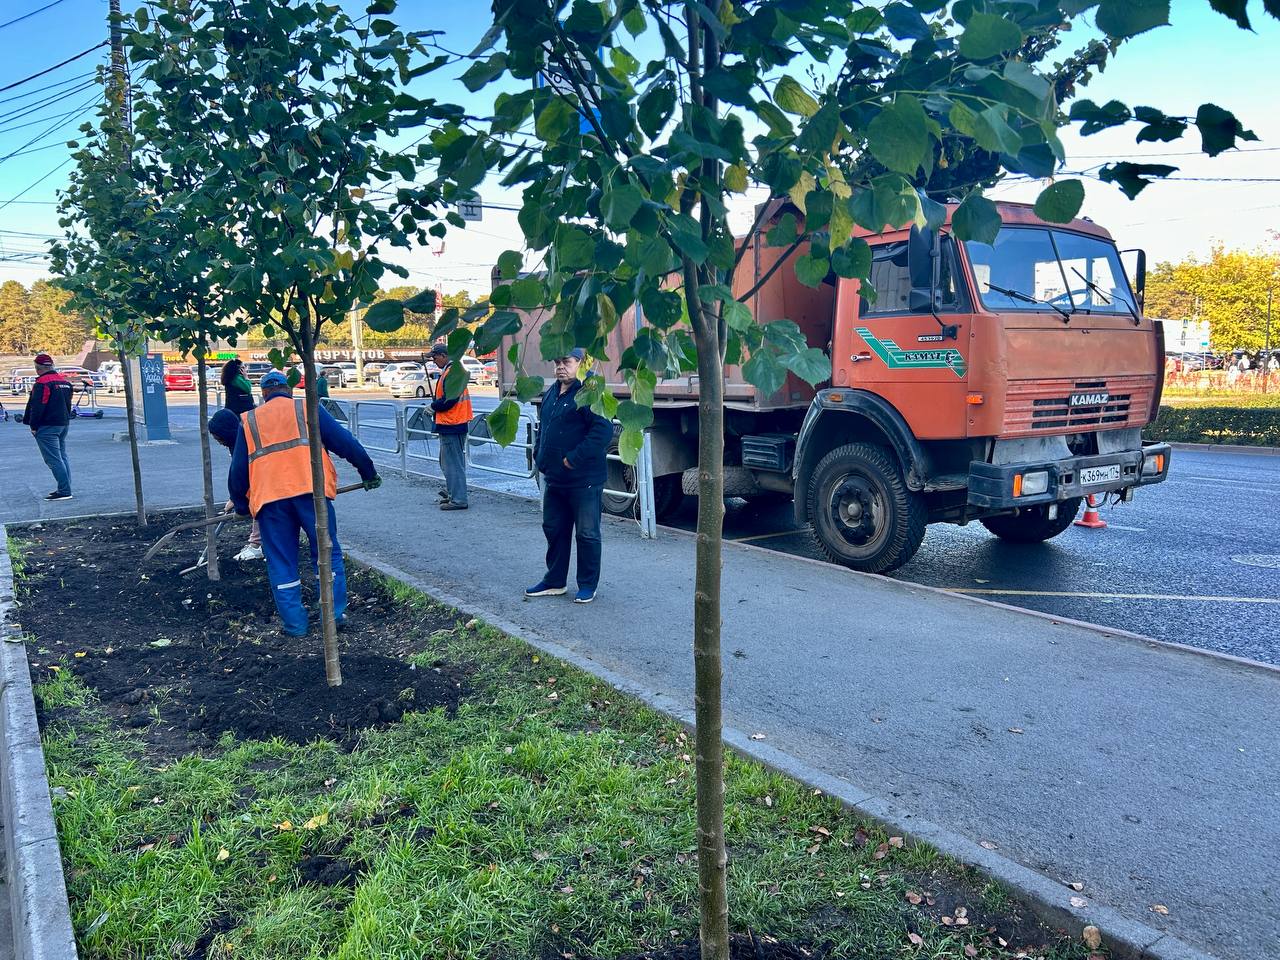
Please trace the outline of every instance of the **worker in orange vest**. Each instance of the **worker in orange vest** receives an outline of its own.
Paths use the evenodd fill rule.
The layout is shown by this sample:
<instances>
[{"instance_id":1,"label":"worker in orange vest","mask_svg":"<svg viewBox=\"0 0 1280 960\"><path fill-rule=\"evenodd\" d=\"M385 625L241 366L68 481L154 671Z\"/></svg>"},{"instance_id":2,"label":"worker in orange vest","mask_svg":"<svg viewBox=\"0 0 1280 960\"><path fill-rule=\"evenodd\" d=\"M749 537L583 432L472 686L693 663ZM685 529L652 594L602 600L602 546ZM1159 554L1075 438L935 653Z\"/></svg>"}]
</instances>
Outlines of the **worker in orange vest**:
<instances>
[{"instance_id":1,"label":"worker in orange vest","mask_svg":"<svg viewBox=\"0 0 1280 960\"><path fill-rule=\"evenodd\" d=\"M228 484L235 511L242 516L251 514L257 519L274 600L286 634L299 637L307 634L308 620L302 597L299 569L299 532L306 530L314 566L319 554L312 486L311 459L304 400L294 400L285 374L271 370L260 381L263 403L242 415L237 433ZM360 443L322 407L319 421L328 515L333 581L334 617L341 626L347 605L346 577L332 502L337 492L337 476L329 451L350 462L358 471L367 491L382 485L374 464Z\"/></svg>"},{"instance_id":2,"label":"worker in orange vest","mask_svg":"<svg viewBox=\"0 0 1280 960\"><path fill-rule=\"evenodd\" d=\"M446 399L445 380L451 365L445 343L436 343L431 349L431 359L439 370L432 402L434 417L434 431L438 437L440 453L439 459L446 485L440 496L442 510L464 510L468 508L468 498L465 453L465 444L469 425L473 415L470 395L465 383L460 396Z\"/></svg>"}]
</instances>

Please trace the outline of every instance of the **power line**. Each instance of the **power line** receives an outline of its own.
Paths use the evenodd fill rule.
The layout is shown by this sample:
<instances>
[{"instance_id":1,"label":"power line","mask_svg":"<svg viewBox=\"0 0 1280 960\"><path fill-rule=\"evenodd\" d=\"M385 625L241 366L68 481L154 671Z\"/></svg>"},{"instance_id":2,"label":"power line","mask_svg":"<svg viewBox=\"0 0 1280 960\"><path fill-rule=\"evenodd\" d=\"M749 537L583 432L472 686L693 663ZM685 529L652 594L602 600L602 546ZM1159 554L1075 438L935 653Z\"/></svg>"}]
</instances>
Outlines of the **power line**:
<instances>
[{"instance_id":1,"label":"power line","mask_svg":"<svg viewBox=\"0 0 1280 960\"><path fill-rule=\"evenodd\" d=\"M18 119L40 111L46 107L53 106L94 85L97 80L87 79L70 88L51 95L41 100L13 108L7 112L0 114L0 120Z\"/></svg>"},{"instance_id":2,"label":"power line","mask_svg":"<svg viewBox=\"0 0 1280 960\"><path fill-rule=\"evenodd\" d=\"M90 101L78 108L78 112L74 111L63 115L64 119L70 116L70 120L60 119L41 133L21 145L13 151L0 157L1 164L42 140L55 131L74 121L95 107L103 98L103 94L98 94Z\"/></svg>"},{"instance_id":3,"label":"power line","mask_svg":"<svg viewBox=\"0 0 1280 960\"><path fill-rule=\"evenodd\" d=\"M48 90L78 82L96 76L96 70L84 73L33 89L25 93L15 95L11 97L0 99L0 103L5 103L23 99Z\"/></svg>"},{"instance_id":4,"label":"power line","mask_svg":"<svg viewBox=\"0 0 1280 960\"><path fill-rule=\"evenodd\" d=\"M0 135L13 131L26 128L35 125L43 123L50 119L57 120L72 116L84 108L84 104L79 107L74 107L62 114L57 115L53 117L41 117L21 123L0 127ZM77 90L74 92L83 92L83 90ZM86 87L94 84L87 84ZM93 101L96 102L97 98Z\"/></svg>"},{"instance_id":5,"label":"power line","mask_svg":"<svg viewBox=\"0 0 1280 960\"><path fill-rule=\"evenodd\" d=\"M53 1L41 7L26 14L0 24L0 30L21 22L34 16L63 2L63 0L51 0Z\"/></svg>"},{"instance_id":6,"label":"power line","mask_svg":"<svg viewBox=\"0 0 1280 960\"><path fill-rule=\"evenodd\" d=\"M5 92L52 72L68 64L80 59L101 48L108 45L109 41L105 40L61 62L29 76L0 87L0 92Z\"/></svg>"},{"instance_id":7,"label":"power line","mask_svg":"<svg viewBox=\"0 0 1280 960\"><path fill-rule=\"evenodd\" d=\"M0 202L0 210L5 209L9 205L17 201L24 195L32 189L52 176L70 163L73 159L69 157L58 165L29 185L13 197L3 202Z\"/></svg>"},{"instance_id":8,"label":"power line","mask_svg":"<svg viewBox=\"0 0 1280 960\"><path fill-rule=\"evenodd\" d=\"M1081 154L1073 155L1073 159L1101 159L1105 160L1118 159L1136 159L1161 157L1194 156L1204 155L1203 151L1190 150L1192 151L1184 151L1153 153L1114 154L1099 154L1089 155ZM1233 153L1272 152L1280 150L1280 147L1255 147L1253 148L1238 148L1231 151Z\"/></svg>"}]
</instances>

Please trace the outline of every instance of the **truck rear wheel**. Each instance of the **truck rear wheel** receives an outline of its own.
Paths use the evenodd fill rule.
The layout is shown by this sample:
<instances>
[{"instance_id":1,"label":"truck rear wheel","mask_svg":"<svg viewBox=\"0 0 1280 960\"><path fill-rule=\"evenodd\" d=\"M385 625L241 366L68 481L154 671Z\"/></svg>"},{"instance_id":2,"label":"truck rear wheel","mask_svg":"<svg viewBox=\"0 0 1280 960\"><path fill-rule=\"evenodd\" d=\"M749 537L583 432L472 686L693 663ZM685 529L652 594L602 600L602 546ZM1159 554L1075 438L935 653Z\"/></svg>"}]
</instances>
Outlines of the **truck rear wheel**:
<instances>
[{"instance_id":1,"label":"truck rear wheel","mask_svg":"<svg viewBox=\"0 0 1280 960\"><path fill-rule=\"evenodd\" d=\"M631 495L638 491L636 469L613 459L607 461L606 491L602 497L603 511L613 516L639 518L639 498L607 491L625 491ZM677 512L682 504L684 496L681 487L681 475L677 473L654 478L654 493L656 518L660 522L664 522ZM610 448L610 455L618 451L616 446Z\"/></svg>"},{"instance_id":2,"label":"truck rear wheel","mask_svg":"<svg viewBox=\"0 0 1280 960\"><path fill-rule=\"evenodd\" d=\"M1083 498L1073 498L1057 503L1057 515L1051 519L1048 514L1048 505L1041 505L1025 508L1016 514L983 518L979 521L993 534L1002 539L1018 543L1035 543L1047 541L1064 532L1073 523Z\"/></svg>"},{"instance_id":3,"label":"truck rear wheel","mask_svg":"<svg viewBox=\"0 0 1280 960\"><path fill-rule=\"evenodd\" d=\"M808 510L815 539L826 556L832 561L863 572L882 573L890 571L909 561L920 547L927 523L927 509L921 496L907 488L894 456L882 446L855 442L828 452L815 468L808 492Z\"/></svg>"}]
</instances>

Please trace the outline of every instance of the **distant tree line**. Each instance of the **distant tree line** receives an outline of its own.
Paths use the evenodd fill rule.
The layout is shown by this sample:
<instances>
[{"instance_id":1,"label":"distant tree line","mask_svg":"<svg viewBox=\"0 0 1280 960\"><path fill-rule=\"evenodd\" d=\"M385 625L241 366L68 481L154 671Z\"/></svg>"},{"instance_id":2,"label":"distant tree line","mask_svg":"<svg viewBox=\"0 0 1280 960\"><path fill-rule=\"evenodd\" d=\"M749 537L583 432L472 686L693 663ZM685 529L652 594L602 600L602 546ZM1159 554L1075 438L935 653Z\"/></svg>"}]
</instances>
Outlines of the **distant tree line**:
<instances>
[{"instance_id":1,"label":"distant tree line","mask_svg":"<svg viewBox=\"0 0 1280 960\"><path fill-rule=\"evenodd\" d=\"M1273 291L1271 347L1280 346L1280 260L1274 252L1261 249L1253 251L1229 250L1219 243L1213 247L1207 260L1191 257L1178 262L1161 262L1150 272L1147 282L1145 312L1152 317L1173 320L1196 319L1209 321L1211 348L1220 352L1238 348L1255 351L1265 347L1269 291Z\"/></svg>"},{"instance_id":2,"label":"distant tree line","mask_svg":"<svg viewBox=\"0 0 1280 960\"><path fill-rule=\"evenodd\" d=\"M41 352L65 354L78 352L85 340L93 338L92 324L78 313L66 309L70 294L47 280L37 280L28 288L14 279L0 284L0 354L20 355Z\"/></svg>"}]
</instances>

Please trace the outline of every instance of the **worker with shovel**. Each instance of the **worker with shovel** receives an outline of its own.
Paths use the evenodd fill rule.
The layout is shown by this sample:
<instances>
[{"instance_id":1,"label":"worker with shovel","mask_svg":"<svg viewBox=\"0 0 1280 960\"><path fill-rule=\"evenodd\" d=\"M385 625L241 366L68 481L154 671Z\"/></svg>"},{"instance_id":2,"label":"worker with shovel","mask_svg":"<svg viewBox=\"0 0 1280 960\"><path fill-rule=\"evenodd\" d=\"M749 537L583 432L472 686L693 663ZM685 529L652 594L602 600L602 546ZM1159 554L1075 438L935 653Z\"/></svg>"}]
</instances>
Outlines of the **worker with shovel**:
<instances>
[{"instance_id":1,"label":"worker with shovel","mask_svg":"<svg viewBox=\"0 0 1280 960\"><path fill-rule=\"evenodd\" d=\"M270 371L260 381L263 403L242 415L233 452L228 485L236 513L257 518L274 600L287 635L304 636L309 622L303 605L298 560L300 530L307 532L313 564L318 560L318 542L312 490L311 460L304 400L293 400L288 380L282 372ZM336 454L356 467L367 491L382 485L374 464L361 444L324 409L318 411L330 537L335 621L342 624L347 603L346 576L332 501L338 493L336 471L328 453Z\"/></svg>"},{"instance_id":2,"label":"worker with shovel","mask_svg":"<svg viewBox=\"0 0 1280 960\"><path fill-rule=\"evenodd\" d=\"M238 416L229 407L216 411L208 423L210 435L231 454L234 450L237 433L240 423ZM258 522L254 519L246 544L233 559L242 562L264 559ZM229 512L234 509L234 504L229 500L226 508Z\"/></svg>"}]
</instances>

